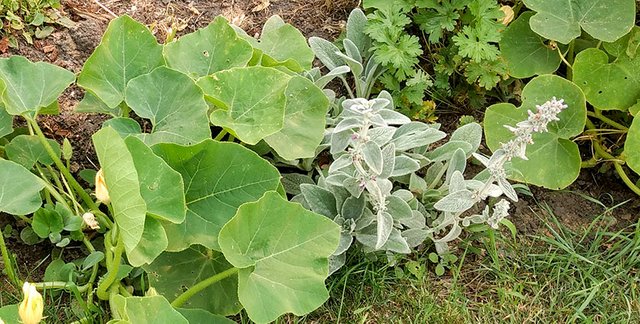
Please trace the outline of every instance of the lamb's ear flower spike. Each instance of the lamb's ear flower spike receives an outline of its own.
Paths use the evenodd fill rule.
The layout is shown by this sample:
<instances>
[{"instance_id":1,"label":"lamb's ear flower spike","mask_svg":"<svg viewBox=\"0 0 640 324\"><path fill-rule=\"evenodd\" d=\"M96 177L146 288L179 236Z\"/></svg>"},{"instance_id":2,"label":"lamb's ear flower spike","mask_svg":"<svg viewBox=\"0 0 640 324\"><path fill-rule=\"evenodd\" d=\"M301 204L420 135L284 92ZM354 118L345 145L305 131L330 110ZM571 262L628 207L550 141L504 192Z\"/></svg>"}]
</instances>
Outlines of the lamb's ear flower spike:
<instances>
[{"instance_id":1,"label":"lamb's ear flower spike","mask_svg":"<svg viewBox=\"0 0 640 324\"><path fill-rule=\"evenodd\" d=\"M44 307L43 303L43 299L41 295L37 290L34 284L28 283L30 282L25 282L22 288L24 296L24 300L20 303L18 311L20 317L23 324L37 324L42 320L43 316L43 311Z\"/></svg>"},{"instance_id":2,"label":"lamb's ear flower spike","mask_svg":"<svg viewBox=\"0 0 640 324\"><path fill-rule=\"evenodd\" d=\"M107 204L110 202L109 192L108 192L105 180L104 175L103 169L101 169L96 173L95 180L95 195L98 200L102 203Z\"/></svg>"}]
</instances>

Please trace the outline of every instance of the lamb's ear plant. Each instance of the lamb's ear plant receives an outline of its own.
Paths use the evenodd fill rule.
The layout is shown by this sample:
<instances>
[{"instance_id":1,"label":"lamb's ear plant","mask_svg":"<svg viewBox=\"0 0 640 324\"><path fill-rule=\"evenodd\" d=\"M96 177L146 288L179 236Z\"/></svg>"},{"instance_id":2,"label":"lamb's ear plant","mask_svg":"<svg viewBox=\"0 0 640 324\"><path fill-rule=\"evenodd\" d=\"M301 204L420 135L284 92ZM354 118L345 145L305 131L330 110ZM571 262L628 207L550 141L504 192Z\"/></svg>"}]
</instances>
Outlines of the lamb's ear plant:
<instances>
[{"instance_id":1,"label":"lamb's ear plant","mask_svg":"<svg viewBox=\"0 0 640 324\"><path fill-rule=\"evenodd\" d=\"M219 16L207 27L163 46L159 44L145 26L126 16L112 20L100 44L78 75L78 84L87 91L79 110L113 115L92 137L100 168L95 174L95 189L85 189L68 169L73 148L67 140L61 145L45 136L37 121L40 114L57 112L57 97L76 79L73 73L50 64L30 62L23 57L0 58L0 135L4 137L0 173L0 211L28 223L19 237L32 244L46 239L59 247L83 245L84 256L69 263L58 257L48 265L43 282L34 283L39 290L68 290L80 307L76 315L84 321L135 323L155 320L160 316L177 323L231 322L224 317L245 311L253 322L268 323L287 313L303 315L320 306L329 296L324 283L329 271L328 258L338 246L340 228L333 221L286 200L278 171L271 163L244 145L264 142L275 154L289 160L313 156L322 139L328 100L320 88L292 71L310 68L312 54L298 30L276 18L269 20L260 40L248 41ZM18 287L25 276L15 269L14 259L0 238L0 249L9 279ZM273 44L296 38L299 51L292 53L273 51ZM11 128L15 115L27 120L27 135ZM141 119L150 120L150 130L139 125ZM108 304L110 318L99 309ZM218 126L212 140L211 124Z\"/></svg>"}]
</instances>

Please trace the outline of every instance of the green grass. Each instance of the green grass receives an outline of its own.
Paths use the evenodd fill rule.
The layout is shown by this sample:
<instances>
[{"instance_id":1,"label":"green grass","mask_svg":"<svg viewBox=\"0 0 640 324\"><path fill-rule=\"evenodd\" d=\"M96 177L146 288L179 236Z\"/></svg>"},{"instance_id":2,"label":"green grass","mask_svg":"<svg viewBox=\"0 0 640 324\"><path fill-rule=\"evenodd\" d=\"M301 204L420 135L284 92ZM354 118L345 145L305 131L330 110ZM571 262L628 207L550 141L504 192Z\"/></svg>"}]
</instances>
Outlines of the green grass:
<instances>
[{"instance_id":1,"label":"green grass","mask_svg":"<svg viewBox=\"0 0 640 324\"><path fill-rule=\"evenodd\" d=\"M595 218L589 227L574 232L560 223L549 207L543 204L544 215L537 215L546 221L545 235L520 236L514 241L506 232L498 236L498 263L493 262L488 254L482 254L483 243L460 253L464 260L459 268L452 269L442 277L434 276L432 265L423 279L409 276L399 279L395 271L381 262L367 261L351 263L329 280L331 299L321 309L301 320L306 322L377 323L532 323L540 322L619 323L640 323L640 231L635 234L635 227L612 233L607 227L598 227L610 213L615 213L615 209L610 209ZM425 255L412 255L410 259L426 264L430 264ZM352 261L362 260L362 256L354 256ZM480 250L480 256L469 251Z\"/></svg>"}]
</instances>

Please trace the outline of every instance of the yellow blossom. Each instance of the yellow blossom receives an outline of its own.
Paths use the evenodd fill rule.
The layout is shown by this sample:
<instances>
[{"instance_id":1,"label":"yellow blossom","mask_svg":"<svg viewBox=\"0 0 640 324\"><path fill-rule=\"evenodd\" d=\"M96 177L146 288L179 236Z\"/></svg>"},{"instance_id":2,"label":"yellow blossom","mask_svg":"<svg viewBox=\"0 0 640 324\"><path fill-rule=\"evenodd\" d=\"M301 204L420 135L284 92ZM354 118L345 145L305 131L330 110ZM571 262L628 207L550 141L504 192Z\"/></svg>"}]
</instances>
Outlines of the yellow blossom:
<instances>
[{"instance_id":1,"label":"yellow blossom","mask_svg":"<svg viewBox=\"0 0 640 324\"><path fill-rule=\"evenodd\" d=\"M505 6L500 7L500 9L504 14L505 16L501 19L497 20L501 23L506 26L507 25L514 19L514 13L513 8L507 5L503 5Z\"/></svg>"},{"instance_id":2,"label":"yellow blossom","mask_svg":"<svg viewBox=\"0 0 640 324\"><path fill-rule=\"evenodd\" d=\"M110 202L110 199L106 184L104 177L103 169L101 169L96 173L95 182L95 195L98 200L102 203L106 204Z\"/></svg>"},{"instance_id":3,"label":"yellow blossom","mask_svg":"<svg viewBox=\"0 0 640 324\"><path fill-rule=\"evenodd\" d=\"M24 300L20 303L19 308L19 315L21 319L23 324L37 324L42 320L44 307L43 303L43 299L41 295L33 284L25 282L22 289L24 296Z\"/></svg>"}]
</instances>

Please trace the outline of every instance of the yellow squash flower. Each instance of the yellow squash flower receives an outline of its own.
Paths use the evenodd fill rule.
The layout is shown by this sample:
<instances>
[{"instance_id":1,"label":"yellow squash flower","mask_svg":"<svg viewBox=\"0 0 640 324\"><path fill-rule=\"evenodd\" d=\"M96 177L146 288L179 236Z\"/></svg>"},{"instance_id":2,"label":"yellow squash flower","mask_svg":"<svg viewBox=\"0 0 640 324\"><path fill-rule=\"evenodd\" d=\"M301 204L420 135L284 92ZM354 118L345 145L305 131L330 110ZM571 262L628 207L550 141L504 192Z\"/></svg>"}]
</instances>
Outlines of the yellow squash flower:
<instances>
[{"instance_id":1,"label":"yellow squash flower","mask_svg":"<svg viewBox=\"0 0 640 324\"><path fill-rule=\"evenodd\" d=\"M98 200L102 203L107 204L110 202L110 199L106 184L104 177L103 169L101 169L96 173L95 180L95 195Z\"/></svg>"},{"instance_id":2,"label":"yellow squash flower","mask_svg":"<svg viewBox=\"0 0 640 324\"><path fill-rule=\"evenodd\" d=\"M23 324L37 324L42 320L43 316L43 299L41 295L33 284L25 282L22 289L24 296L24 300L20 303L19 308L19 315L21 319Z\"/></svg>"}]
</instances>

